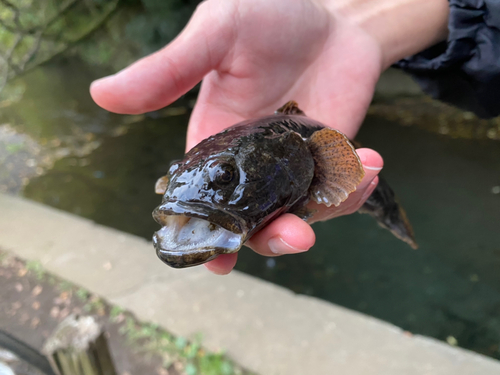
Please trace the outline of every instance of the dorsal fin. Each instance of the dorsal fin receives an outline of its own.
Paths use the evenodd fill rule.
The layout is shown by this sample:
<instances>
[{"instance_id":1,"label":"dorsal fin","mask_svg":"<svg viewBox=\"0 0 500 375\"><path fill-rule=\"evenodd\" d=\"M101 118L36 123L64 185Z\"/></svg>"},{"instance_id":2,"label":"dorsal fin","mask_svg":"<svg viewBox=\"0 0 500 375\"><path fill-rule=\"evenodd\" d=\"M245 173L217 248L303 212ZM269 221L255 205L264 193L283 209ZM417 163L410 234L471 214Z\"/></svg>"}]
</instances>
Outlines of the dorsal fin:
<instances>
[{"instance_id":1,"label":"dorsal fin","mask_svg":"<svg viewBox=\"0 0 500 375\"><path fill-rule=\"evenodd\" d=\"M296 115L301 115L305 116L305 114L298 106L297 102L293 101L289 101L284 105L277 110L276 109L275 114Z\"/></svg>"},{"instance_id":2,"label":"dorsal fin","mask_svg":"<svg viewBox=\"0 0 500 375\"><path fill-rule=\"evenodd\" d=\"M329 207L333 205L337 206L347 199L348 195L355 190L357 186L361 181L364 175L364 170L360 160L353 146L344 134L328 127L316 132L309 138L308 142L309 148L313 156L315 163L314 177L309 190L310 197L319 204L324 204Z\"/></svg>"}]
</instances>

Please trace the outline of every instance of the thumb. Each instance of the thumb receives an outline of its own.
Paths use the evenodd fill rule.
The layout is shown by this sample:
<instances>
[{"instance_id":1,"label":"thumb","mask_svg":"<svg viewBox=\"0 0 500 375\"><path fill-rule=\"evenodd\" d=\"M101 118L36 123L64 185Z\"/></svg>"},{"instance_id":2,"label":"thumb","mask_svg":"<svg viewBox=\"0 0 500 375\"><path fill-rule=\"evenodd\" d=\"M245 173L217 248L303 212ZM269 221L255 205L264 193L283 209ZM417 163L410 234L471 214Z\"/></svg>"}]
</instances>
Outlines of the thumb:
<instances>
[{"instance_id":1,"label":"thumb","mask_svg":"<svg viewBox=\"0 0 500 375\"><path fill-rule=\"evenodd\" d=\"M127 114L136 114L156 110L170 104L197 84L210 71L219 65L231 44L231 24L223 21L229 19L222 14L214 23L213 19L218 16L213 14L218 9L208 9L208 1L199 6L187 26L178 37L164 48L140 60L116 74L94 81L90 88L91 96L98 105L112 112ZM212 26L207 29L206 24Z\"/></svg>"}]
</instances>

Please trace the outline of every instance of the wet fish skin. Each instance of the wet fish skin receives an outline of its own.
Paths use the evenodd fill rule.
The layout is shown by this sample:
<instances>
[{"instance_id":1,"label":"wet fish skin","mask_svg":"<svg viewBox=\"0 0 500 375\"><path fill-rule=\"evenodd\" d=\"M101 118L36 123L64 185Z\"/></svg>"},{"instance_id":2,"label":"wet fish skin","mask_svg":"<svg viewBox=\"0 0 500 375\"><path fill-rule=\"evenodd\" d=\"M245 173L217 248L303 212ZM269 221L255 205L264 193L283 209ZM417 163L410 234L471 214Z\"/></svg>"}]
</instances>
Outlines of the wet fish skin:
<instances>
[{"instance_id":1,"label":"wet fish skin","mask_svg":"<svg viewBox=\"0 0 500 375\"><path fill-rule=\"evenodd\" d=\"M305 142L296 132L289 130L299 124L295 116L268 116L250 124L244 123L226 130L201 142L187 153L182 161L171 168L168 188L164 196L164 202L182 202L183 206L199 207L199 210L193 211L194 215L206 213L208 219L229 230L237 232L247 230L250 235L255 232L255 228L291 207L297 200L307 194L314 172L314 162ZM229 165L235 170L235 176L230 183L222 185L213 179L216 168L222 164ZM234 222L236 216L238 223Z\"/></svg>"},{"instance_id":2,"label":"wet fish skin","mask_svg":"<svg viewBox=\"0 0 500 375\"><path fill-rule=\"evenodd\" d=\"M235 233L241 233L246 239L276 217L288 211L298 200L307 195L308 190L314 175L314 161L304 138L297 131L307 135L322 125L313 121L307 124L302 116L290 115L275 115L248 121L232 127L201 142L187 153L182 161L172 165L167 176L168 184L162 203L154 212L152 217L163 226L165 222L164 217L171 215L184 215L207 220ZM196 254L187 254L175 260L159 247L160 242L156 235L154 241L159 257L173 267L201 264L215 257L222 249L214 249ZM216 177L217 171L220 167L233 169L233 179L227 183L219 183Z\"/></svg>"}]
</instances>

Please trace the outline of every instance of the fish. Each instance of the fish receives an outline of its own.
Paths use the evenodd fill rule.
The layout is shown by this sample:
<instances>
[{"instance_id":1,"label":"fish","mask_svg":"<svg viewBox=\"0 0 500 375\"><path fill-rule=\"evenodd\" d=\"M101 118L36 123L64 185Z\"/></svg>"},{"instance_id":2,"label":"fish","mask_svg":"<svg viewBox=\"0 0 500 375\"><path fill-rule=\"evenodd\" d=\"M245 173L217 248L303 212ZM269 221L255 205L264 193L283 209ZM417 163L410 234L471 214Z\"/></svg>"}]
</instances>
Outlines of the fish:
<instances>
[{"instance_id":1,"label":"fish","mask_svg":"<svg viewBox=\"0 0 500 375\"><path fill-rule=\"evenodd\" d=\"M153 236L153 243L158 257L170 267L183 268L203 264L222 254L236 253L250 237L284 213L292 213L307 221L315 212L307 207L309 200L328 206L338 206L357 188L365 173L354 144L342 133L306 116L295 101L289 101L271 115L243 121L205 139L186 153L184 159L172 163L167 174L156 181L155 192L163 196L161 204L153 210L153 219L162 226ZM417 248L412 227L389 185L381 178L377 187L359 211L373 216L379 224L413 247Z\"/></svg>"}]
</instances>

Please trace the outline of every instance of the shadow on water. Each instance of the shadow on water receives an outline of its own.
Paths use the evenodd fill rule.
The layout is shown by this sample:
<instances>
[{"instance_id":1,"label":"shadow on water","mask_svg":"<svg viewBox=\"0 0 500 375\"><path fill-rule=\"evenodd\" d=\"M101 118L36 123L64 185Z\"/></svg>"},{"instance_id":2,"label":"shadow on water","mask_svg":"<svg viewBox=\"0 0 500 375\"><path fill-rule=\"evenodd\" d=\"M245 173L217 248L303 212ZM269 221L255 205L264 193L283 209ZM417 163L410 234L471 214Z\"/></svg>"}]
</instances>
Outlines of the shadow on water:
<instances>
[{"instance_id":1,"label":"shadow on water","mask_svg":"<svg viewBox=\"0 0 500 375\"><path fill-rule=\"evenodd\" d=\"M241 250L237 269L284 286L296 292L319 297L393 323L411 332L439 338L500 359L500 196L493 187L500 185L500 145L499 141L453 139L375 117L368 117L358 139L381 152L386 161L385 176L398 193L413 223L421 249L414 251L377 226L370 217L356 214L315 225L317 244L306 254L265 259L246 249ZM19 122L22 129L36 129L43 136L67 131L64 122L82 126L99 140L101 146L86 156L63 157L41 176L32 179L24 190L25 196L52 206L149 239L158 226L151 218L151 211L162 199L153 192L154 183L168 168L171 161L182 156L188 114L156 118L160 114L151 114L132 123L126 121L128 117L107 114L91 103L86 93L88 85L95 74L84 75L78 65L67 64L64 69L56 65L58 74L79 74L79 80L57 85L44 78L45 86L51 88L54 99L45 98L41 77L54 68L46 67L25 77L27 105L33 113L11 113L13 124ZM118 133L109 130L127 124L126 131ZM66 121L54 119L55 114L66 114ZM46 101L55 106L49 111ZM150 257L156 255L152 247Z\"/></svg>"}]
</instances>

